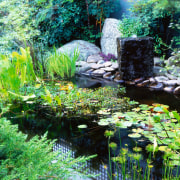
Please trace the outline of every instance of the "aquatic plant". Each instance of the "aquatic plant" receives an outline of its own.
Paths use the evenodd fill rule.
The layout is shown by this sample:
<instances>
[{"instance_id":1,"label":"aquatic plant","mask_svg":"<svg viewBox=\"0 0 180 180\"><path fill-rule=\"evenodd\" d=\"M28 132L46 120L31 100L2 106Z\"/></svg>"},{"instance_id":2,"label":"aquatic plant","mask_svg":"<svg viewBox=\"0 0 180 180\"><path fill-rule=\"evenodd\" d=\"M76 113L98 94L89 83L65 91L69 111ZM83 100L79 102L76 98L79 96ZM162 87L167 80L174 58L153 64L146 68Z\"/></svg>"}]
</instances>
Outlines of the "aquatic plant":
<instances>
[{"instance_id":1,"label":"aquatic plant","mask_svg":"<svg viewBox=\"0 0 180 180\"><path fill-rule=\"evenodd\" d=\"M20 48L21 54L16 53L18 52L13 52L12 54L12 58L8 57L9 56L1 55L0 58L0 65L1 63L0 70L0 86L1 92L4 91L13 91L18 92L20 88L21 87L22 87L26 84L31 84L36 80L36 76L33 67L32 59L30 55L30 51L29 48L24 48L26 49Z\"/></svg>"},{"instance_id":2,"label":"aquatic plant","mask_svg":"<svg viewBox=\"0 0 180 180\"><path fill-rule=\"evenodd\" d=\"M47 72L53 79L55 75L59 76L63 79L64 78L69 78L75 75L76 65L76 61L77 61L79 56L79 52L78 49L76 49L71 57L67 54L65 53L57 52L56 48L54 48L54 53L50 56L49 56L47 64Z\"/></svg>"},{"instance_id":3,"label":"aquatic plant","mask_svg":"<svg viewBox=\"0 0 180 180\"><path fill-rule=\"evenodd\" d=\"M133 168L134 165L132 165L132 171L130 172L133 176L134 179L142 179L142 175L144 176L144 179L150 179L150 173L153 167L153 163L155 159L157 154L162 154L163 162L162 177L165 179L169 178L173 178L177 179L180 177L178 168L180 165L180 151L179 153L180 145L179 141L180 133L180 115L175 111L169 111L168 106L160 104L154 104L150 106L142 104L128 112L124 113L118 112L113 113L112 117L108 119L110 125L114 126L116 130L120 128L126 128L131 127L132 132L128 136L137 140L141 140L142 136L151 142L146 147L146 153L149 153L149 156L147 160L147 165L144 174L141 174L141 169L140 165L141 155L137 152L141 152L141 147L137 147L133 148L136 154L128 153L127 152L127 156L123 156L121 152L118 156L113 158L113 161L120 163L121 165L123 177L126 177L127 173L124 173L125 163L128 159L133 160L132 164L136 163L137 168ZM105 117L99 121L105 121Z\"/></svg>"}]
</instances>

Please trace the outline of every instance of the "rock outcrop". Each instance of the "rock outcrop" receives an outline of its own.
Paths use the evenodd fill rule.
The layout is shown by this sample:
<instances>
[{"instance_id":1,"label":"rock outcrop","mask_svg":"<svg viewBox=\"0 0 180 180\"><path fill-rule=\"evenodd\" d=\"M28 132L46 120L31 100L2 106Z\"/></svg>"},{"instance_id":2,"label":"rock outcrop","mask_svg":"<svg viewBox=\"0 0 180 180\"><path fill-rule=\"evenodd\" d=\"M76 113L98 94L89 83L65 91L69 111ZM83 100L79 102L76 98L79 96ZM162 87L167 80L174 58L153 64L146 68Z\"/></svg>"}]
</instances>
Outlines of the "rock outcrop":
<instances>
[{"instance_id":1,"label":"rock outcrop","mask_svg":"<svg viewBox=\"0 0 180 180\"><path fill-rule=\"evenodd\" d=\"M117 44L116 40L117 38L122 36L123 35L119 32L118 28L119 20L112 18L107 18L104 23L104 25L102 31L101 44L101 49L104 54L109 55L107 54L112 54L116 56L117 58Z\"/></svg>"},{"instance_id":2,"label":"rock outcrop","mask_svg":"<svg viewBox=\"0 0 180 180\"><path fill-rule=\"evenodd\" d=\"M72 41L64 45L58 49L57 48L57 52L67 53L70 56L72 56L75 50L78 49L79 53L79 59L77 60L83 61L87 61L87 58L92 55L100 53L100 48L93 44L83 40L76 40Z\"/></svg>"}]
</instances>

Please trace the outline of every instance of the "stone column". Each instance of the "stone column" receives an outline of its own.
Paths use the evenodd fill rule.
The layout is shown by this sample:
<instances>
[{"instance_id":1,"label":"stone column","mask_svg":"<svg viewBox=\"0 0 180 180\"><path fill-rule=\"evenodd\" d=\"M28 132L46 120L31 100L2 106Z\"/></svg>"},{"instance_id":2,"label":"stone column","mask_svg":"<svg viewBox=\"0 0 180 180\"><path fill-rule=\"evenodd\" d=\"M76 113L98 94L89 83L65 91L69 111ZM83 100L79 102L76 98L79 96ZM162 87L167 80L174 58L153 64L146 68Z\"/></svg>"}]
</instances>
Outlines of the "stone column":
<instances>
[{"instance_id":1,"label":"stone column","mask_svg":"<svg viewBox=\"0 0 180 180\"><path fill-rule=\"evenodd\" d=\"M123 80L132 80L136 78L144 77L145 78L149 77L153 75L153 67L154 63L153 56L154 58L153 51L154 50L153 43L153 38L149 37L140 37L134 38L130 37L132 38L117 38L117 48L118 58L119 70L122 75Z\"/></svg>"}]
</instances>

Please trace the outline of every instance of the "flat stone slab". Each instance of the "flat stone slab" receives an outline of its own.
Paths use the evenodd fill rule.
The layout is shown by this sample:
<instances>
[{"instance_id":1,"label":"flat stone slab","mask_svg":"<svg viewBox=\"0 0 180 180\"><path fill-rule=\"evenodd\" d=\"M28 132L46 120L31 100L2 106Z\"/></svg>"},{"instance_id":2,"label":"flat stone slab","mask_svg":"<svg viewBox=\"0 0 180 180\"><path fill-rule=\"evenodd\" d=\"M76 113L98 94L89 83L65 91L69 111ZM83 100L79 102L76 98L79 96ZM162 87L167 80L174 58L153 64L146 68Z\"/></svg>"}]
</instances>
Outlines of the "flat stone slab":
<instances>
[{"instance_id":1,"label":"flat stone slab","mask_svg":"<svg viewBox=\"0 0 180 180\"><path fill-rule=\"evenodd\" d=\"M180 86L179 86L175 88L173 92L174 94L179 95L180 93Z\"/></svg>"},{"instance_id":2,"label":"flat stone slab","mask_svg":"<svg viewBox=\"0 0 180 180\"><path fill-rule=\"evenodd\" d=\"M87 63L96 63L100 60L104 60L103 59L100 55L92 55L87 58Z\"/></svg>"},{"instance_id":3,"label":"flat stone slab","mask_svg":"<svg viewBox=\"0 0 180 180\"><path fill-rule=\"evenodd\" d=\"M100 60L96 63L99 64L104 64L106 62L104 60Z\"/></svg>"},{"instance_id":4,"label":"flat stone slab","mask_svg":"<svg viewBox=\"0 0 180 180\"><path fill-rule=\"evenodd\" d=\"M92 73L93 77L94 76L102 77L104 75L105 71L101 69L100 70L98 69L99 70L94 70Z\"/></svg>"},{"instance_id":5,"label":"flat stone slab","mask_svg":"<svg viewBox=\"0 0 180 180\"><path fill-rule=\"evenodd\" d=\"M118 69L119 67L118 63L117 62L113 62L111 67L114 69Z\"/></svg>"},{"instance_id":6,"label":"flat stone slab","mask_svg":"<svg viewBox=\"0 0 180 180\"><path fill-rule=\"evenodd\" d=\"M103 68L100 68L108 72L116 71L115 70L115 69L111 67L107 67Z\"/></svg>"},{"instance_id":7,"label":"flat stone slab","mask_svg":"<svg viewBox=\"0 0 180 180\"><path fill-rule=\"evenodd\" d=\"M99 69L104 67L104 64L94 64L94 62L91 66L92 69Z\"/></svg>"},{"instance_id":8,"label":"flat stone slab","mask_svg":"<svg viewBox=\"0 0 180 180\"><path fill-rule=\"evenodd\" d=\"M155 79L156 81L161 83L165 81L166 81L170 80L166 77L164 76L159 76L155 77Z\"/></svg>"},{"instance_id":9,"label":"flat stone slab","mask_svg":"<svg viewBox=\"0 0 180 180\"><path fill-rule=\"evenodd\" d=\"M104 65L106 67L112 66L112 62L108 61L109 62L105 62Z\"/></svg>"},{"instance_id":10,"label":"flat stone slab","mask_svg":"<svg viewBox=\"0 0 180 180\"><path fill-rule=\"evenodd\" d=\"M174 89L174 87L172 86L167 86L168 87L164 87L163 91L164 89L165 92L172 93Z\"/></svg>"},{"instance_id":11,"label":"flat stone slab","mask_svg":"<svg viewBox=\"0 0 180 180\"><path fill-rule=\"evenodd\" d=\"M177 80L169 80L167 81L163 81L163 84L166 86L175 86L177 84Z\"/></svg>"}]
</instances>

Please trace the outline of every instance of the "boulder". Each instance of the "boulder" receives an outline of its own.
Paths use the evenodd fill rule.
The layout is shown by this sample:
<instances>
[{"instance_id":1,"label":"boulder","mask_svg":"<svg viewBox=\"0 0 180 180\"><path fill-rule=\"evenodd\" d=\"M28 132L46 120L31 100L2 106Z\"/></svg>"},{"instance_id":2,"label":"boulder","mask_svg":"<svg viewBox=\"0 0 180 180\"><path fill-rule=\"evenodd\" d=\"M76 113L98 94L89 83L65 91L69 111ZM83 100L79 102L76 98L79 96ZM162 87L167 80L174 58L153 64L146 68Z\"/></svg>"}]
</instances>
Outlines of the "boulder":
<instances>
[{"instance_id":1,"label":"boulder","mask_svg":"<svg viewBox=\"0 0 180 180\"><path fill-rule=\"evenodd\" d=\"M57 48L57 52L67 53L70 57L71 56L73 55L75 50L78 49L79 53L79 59L77 60L86 61L87 61L88 56L100 53L100 48L93 44L83 40L76 40L72 41L64 45L58 49Z\"/></svg>"},{"instance_id":2,"label":"boulder","mask_svg":"<svg viewBox=\"0 0 180 180\"><path fill-rule=\"evenodd\" d=\"M117 37L121 37L123 35L119 32L118 28L119 20L112 18L107 18L104 23L104 25L102 31L102 35L100 45L101 43L101 49L103 53L107 55L108 54L112 54L116 56L117 58L117 45L116 41Z\"/></svg>"},{"instance_id":3,"label":"boulder","mask_svg":"<svg viewBox=\"0 0 180 180\"><path fill-rule=\"evenodd\" d=\"M91 69L91 66L87 63L82 66L80 66L76 67L76 72L77 74L85 72L90 69Z\"/></svg>"}]
</instances>

